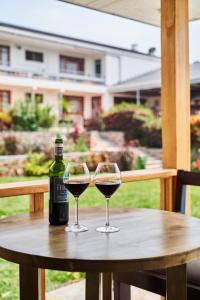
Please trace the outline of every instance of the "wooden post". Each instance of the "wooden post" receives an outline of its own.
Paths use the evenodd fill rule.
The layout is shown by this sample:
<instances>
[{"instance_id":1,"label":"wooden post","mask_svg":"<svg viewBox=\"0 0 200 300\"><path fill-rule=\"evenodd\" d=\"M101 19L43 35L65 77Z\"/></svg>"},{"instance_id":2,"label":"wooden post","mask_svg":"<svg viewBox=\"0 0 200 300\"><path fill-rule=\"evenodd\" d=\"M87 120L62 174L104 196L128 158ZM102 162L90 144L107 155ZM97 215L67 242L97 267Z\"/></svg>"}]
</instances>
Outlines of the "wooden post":
<instances>
[{"instance_id":1,"label":"wooden post","mask_svg":"<svg viewBox=\"0 0 200 300\"><path fill-rule=\"evenodd\" d=\"M161 0L161 34L162 56L162 84L161 95L162 101L161 105L162 109L162 133L163 155L163 168L169 168L181 169L190 170L190 90L189 67L189 53L188 30L188 0ZM166 182L161 184L162 189L161 194L165 199L173 199L174 191L174 185L175 181L173 181L171 188L166 188ZM189 213L189 198L188 196L186 212ZM166 194L171 190L172 195L170 196ZM166 207L173 207L170 202Z\"/></svg>"},{"instance_id":2,"label":"wooden post","mask_svg":"<svg viewBox=\"0 0 200 300\"><path fill-rule=\"evenodd\" d=\"M35 194L30 194L29 211L31 213L44 212L44 193L33 193ZM40 285L39 289L40 293L40 298L41 300L45 300L45 271L44 269L40 269L39 285Z\"/></svg>"},{"instance_id":3,"label":"wooden post","mask_svg":"<svg viewBox=\"0 0 200 300\"><path fill-rule=\"evenodd\" d=\"M20 288L20 300L28 300L26 299L33 300L42 300L41 296L40 287L40 282L39 284L40 278L40 272L37 268L26 265L21 265L19 266Z\"/></svg>"},{"instance_id":4,"label":"wooden post","mask_svg":"<svg viewBox=\"0 0 200 300\"><path fill-rule=\"evenodd\" d=\"M35 194L30 194L30 198L29 211L30 213L43 212L44 210L44 193L33 193Z\"/></svg>"},{"instance_id":5,"label":"wooden post","mask_svg":"<svg viewBox=\"0 0 200 300\"><path fill-rule=\"evenodd\" d=\"M161 178L160 181L160 209L163 210L173 211L173 207L174 191L174 182L173 177L169 177L171 178Z\"/></svg>"},{"instance_id":6,"label":"wooden post","mask_svg":"<svg viewBox=\"0 0 200 300\"><path fill-rule=\"evenodd\" d=\"M187 283L186 266L184 263L184 265L180 265L167 269L167 300L173 300L177 299L186 300L187 298L187 289L186 287Z\"/></svg>"},{"instance_id":7,"label":"wooden post","mask_svg":"<svg viewBox=\"0 0 200 300\"><path fill-rule=\"evenodd\" d=\"M102 298L106 300L112 300L112 274L108 272L106 273L102 273L102 289L103 289L102 293L103 297Z\"/></svg>"},{"instance_id":8,"label":"wooden post","mask_svg":"<svg viewBox=\"0 0 200 300\"><path fill-rule=\"evenodd\" d=\"M86 282L85 295L85 299L88 300L99 300L100 297L99 292L100 278L100 274L95 272L89 272L91 273L86 273Z\"/></svg>"}]
</instances>

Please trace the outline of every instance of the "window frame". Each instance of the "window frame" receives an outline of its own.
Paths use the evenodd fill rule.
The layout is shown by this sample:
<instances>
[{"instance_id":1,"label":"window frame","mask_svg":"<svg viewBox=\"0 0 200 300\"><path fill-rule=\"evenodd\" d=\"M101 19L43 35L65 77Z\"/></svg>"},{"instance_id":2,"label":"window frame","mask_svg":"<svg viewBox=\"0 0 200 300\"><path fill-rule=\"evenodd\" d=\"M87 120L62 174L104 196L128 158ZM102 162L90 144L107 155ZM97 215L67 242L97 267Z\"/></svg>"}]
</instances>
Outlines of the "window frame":
<instances>
[{"instance_id":1,"label":"window frame","mask_svg":"<svg viewBox=\"0 0 200 300\"><path fill-rule=\"evenodd\" d=\"M44 61L44 53L42 52L31 50L26 49L25 52L25 60L31 62L43 63ZM34 55L38 56L36 55L41 55L41 59L36 59L38 58L34 57ZM33 58L29 58L31 57L28 58L28 55L29 54L33 55Z\"/></svg>"},{"instance_id":2,"label":"window frame","mask_svg":"<svg viewBox=\"0 0 200 300\"><path fill-rule=\"evenodd\" d=\"M85 70L85 58L77 57L73 57L65 55L59 55L59 69L60 73L61 73L73 74L80 75L84 74ZM71 71L67 69L67 65L68 63L72 63L76 64L77 68L75 72L69 72Z\"/></svg>"},{"instance_id":3,"label":"window frame","mask_svg":"<svg viewBox=\"0 0 200 300\"><path fill-rule=\"evenodd\" d=\"M7 49L8 53L7 51L8 56L8 60L6 64L2 64L0 59L0 65L7 66L11 65L10 64L10 46L6 45L0 44L0 49L4 49L2 48Z\"/></svg>"},{"instance_id":4,"label":"window frame","mask_svg":"<svg viewBox=\"0 0 200 300\"><path fill-rule=\"evenodd\" d=\"M95 75L97 77L101 77L102 73L102 60L100 59L95 59L94 63ZM97 70L98 64L99 62L99 67L100 71L98 74Z\"/></svg>"}]
</instances>

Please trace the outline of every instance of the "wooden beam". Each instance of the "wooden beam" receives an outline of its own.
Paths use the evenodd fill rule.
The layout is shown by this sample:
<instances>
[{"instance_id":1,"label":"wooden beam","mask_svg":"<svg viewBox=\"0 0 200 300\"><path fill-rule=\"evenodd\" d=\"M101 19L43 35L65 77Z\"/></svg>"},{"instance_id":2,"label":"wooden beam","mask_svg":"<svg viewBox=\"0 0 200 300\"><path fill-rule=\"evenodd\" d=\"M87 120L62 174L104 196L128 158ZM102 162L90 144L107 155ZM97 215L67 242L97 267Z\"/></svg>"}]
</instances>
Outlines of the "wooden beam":
<instances>
[{"instance_id":1,"label":"wooden beam","mask_svg":"<svg viewBox=\"0 0 200 300\"><path fill-rule=\"evenodd\" d=\"M46 180L42 180L38 181L28 181L24 182L6 183L0 184L0 197L20 196L21 195L36 194L48 192L48 181ZM168 178L174 176L176 176L177 172L175 169L156 169L152 170L145 170L127 171L121 172L122 176L122 181L125 182L131 182L148 180L155 179L164 178Z\"/></svg>"},{"instance_id":2,"label":"wooden beam","mask_svg":"<svg viewBox=\"0 0 200 300\"><path fill-rule=\"evenodd\" d=\"M189 67L189 52L188 29L188 0L161 0L161 34L162 56L162 87L161 92L162 104L162 132L163 154L163 167L167 168L181 169L190 170L190 149L191 145L190 140L190 90ZM189 197L188 199L187 208L189 201ZM172 186L172 192L174 189Z\"/></svg>"}]
</instances>

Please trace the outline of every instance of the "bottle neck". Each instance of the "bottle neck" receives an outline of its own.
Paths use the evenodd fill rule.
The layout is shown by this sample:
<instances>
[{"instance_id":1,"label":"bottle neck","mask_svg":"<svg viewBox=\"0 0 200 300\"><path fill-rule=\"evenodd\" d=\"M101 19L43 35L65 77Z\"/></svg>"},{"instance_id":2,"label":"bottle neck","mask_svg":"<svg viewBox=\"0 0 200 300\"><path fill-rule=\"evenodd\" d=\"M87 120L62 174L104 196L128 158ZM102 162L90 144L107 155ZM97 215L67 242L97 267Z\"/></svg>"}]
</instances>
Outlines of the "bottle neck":
<instances>
[{"instance_id":1,"label":"bottle neck","mask_svg":"<svg viewBox=\"0 0 200 300\"><path fill-rule=\"evenodd\" d=\"M55 155L55 161L58 162L63 161L63 155Z\"/></svg>"},{"instance_id":2,"label":"bottle neck","mask_svg":"<svg viewBox=\"0 0 200 300\"><path fill-rule=\"evenodd\" d=\"M63 144L55 144L55 161L59 162L63 160Z\"/></svg>"}]
</instances>

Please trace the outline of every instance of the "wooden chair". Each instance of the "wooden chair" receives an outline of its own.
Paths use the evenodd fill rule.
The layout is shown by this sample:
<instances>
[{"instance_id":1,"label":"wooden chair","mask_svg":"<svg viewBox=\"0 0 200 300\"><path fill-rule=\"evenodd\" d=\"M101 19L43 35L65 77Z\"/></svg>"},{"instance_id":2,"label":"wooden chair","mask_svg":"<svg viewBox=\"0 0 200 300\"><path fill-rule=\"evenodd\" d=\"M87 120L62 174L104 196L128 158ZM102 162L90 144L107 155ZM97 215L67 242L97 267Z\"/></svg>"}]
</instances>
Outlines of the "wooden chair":
<instances>
[{"instance_id":1,"label":"wooden chair","mask_svg":"<svg viewBox=\"0 0 200 300\"><path fill-rule=\"evenodd\" d=\"M114 274L114 300L130 300L131 296L130 287L133 286L158 294L164 297L166 296L166 270L158 270L154 271L149 271L125 273L118 273ZM187 185L196 186L200 186L200 173L191 172L179 170L177 174L176 192L175 196L174 211L180 213L185 213L185 203L186 187ZM188 300L200 300L200 260L191 263L187 265L187 288Z\"/></svg>"}]
</instances>

